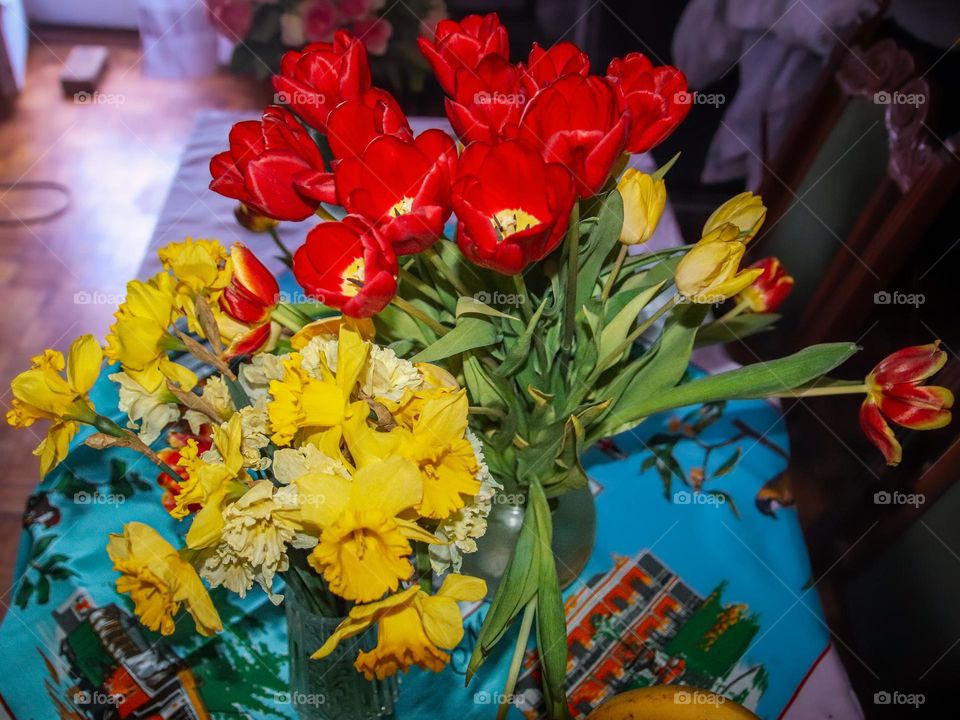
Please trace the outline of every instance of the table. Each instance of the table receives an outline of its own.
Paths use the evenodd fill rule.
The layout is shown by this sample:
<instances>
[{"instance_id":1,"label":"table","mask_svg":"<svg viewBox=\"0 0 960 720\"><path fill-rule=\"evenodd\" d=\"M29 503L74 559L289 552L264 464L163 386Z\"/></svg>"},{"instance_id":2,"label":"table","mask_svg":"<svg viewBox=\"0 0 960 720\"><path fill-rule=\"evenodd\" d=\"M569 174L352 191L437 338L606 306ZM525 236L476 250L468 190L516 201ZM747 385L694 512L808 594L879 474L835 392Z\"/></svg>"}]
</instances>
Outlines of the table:
<instances>
[{"instance_id":1,"label":"table","mask_svg":"<svg viewBox=\"0 0 960 720\"><path fill-rule=\"evenodd\" d=\"M566 591L569 644L568 693L579 718L612 692L649 683L678 682L716 689L754 709L761 717L797 720L827 716L844 720L862 717L831 644L811 578L800 528L792 511L780 510L775 519L760 512L756 494L785 470L788 453L787 433L777 406L761 401L740 401L664 414L588 452L585 461L597 502L598 537L587 567ZM0 656L17 663L0 681L0 718L94 717L95 700L116 701L112 691L139 671L151 673L153 687L142 696L128 693L139 705L128 717L149 717L148 712L181 703L186 717L294 718L287 691L286 629L283 612L257 593L243 601L224 591L213 593L225 626L223 634L207 640L194 634L189 622L167 639L146 631L133 619L127 599L114 591L115 574L105 552L106 536L134 519L149 523L176 543L184 529L161 508L155 468L139 456L120 448L100 453L76 446L62 466L42 482L28 503L11 607L0 629ZM449 667L437 676L414 669L404 677L396 718L492 718L502 688L512 642L508 636L466 690L464 672L487 605L464 607L467 632ZM235 226L231 201L204 191L206 159L224 144L227 116L216 122L202 114L158 224L152 247L192 234L243 240L267 259L273 256L263 238ZM537 717L538 691L534 679L534 656L528 653L517 692L520 707L510 717ZM92 394L98 408L117 408L116 390L103 374ZM289 274L281 279L286 291L294 288ZM687 483L702 486L703 493L693 493ZM152 273L149 257L141 273ZM294 238L297 227L284 228Z\"/></svg>"}]
</instances>

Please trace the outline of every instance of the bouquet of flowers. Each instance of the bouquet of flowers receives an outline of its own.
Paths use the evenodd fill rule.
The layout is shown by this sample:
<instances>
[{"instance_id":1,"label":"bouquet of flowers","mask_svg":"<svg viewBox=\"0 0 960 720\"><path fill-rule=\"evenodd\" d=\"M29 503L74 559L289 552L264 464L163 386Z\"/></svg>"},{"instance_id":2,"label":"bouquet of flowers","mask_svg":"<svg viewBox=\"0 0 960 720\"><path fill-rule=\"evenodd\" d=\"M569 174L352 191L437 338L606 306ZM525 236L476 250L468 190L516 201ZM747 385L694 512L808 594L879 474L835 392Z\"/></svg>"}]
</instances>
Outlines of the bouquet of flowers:
<instances>
[{"instance_id":1,"label":"bouquet of flowers","mask_svg":"<svg viewBox=\"0 0 960 720\"><path fill-rule=\"evenodd\" d=\"M374 73L383 82L398 90L405 88L420 89L429 69L416 47L418 37L432 38L438 22L448 17L444 0L407 0L401 6L389 5L383 0L206 0L207 15L219 34L235 46L230 65L235 72L266 78L279 69L281 59L285 51L299 50L313 43L330 42L337 30L346 30L361 40L370 55Z\"/></svg>"},{"instance_id":2,"label":"bouquet of flowers","mask_svg":"<svg viewBox=\"0 0 960 720\"><path fill-rule=\"evenodd\" d=\"M137 522L110 539L108 550L144 624L168 633L181 605L194 616L199 633L213 633L221 626L203 583L244 594L256 584L278 603L277 575L317 613L343 619L313 655L323 659L341 643L376 626L378 645L355 656L356 670L379 680L414 665L437 671L464 632L454 603L484 597L485 583L459 573L464 554L475 552L495 493L510 493L524 500L522 529L480 630L468 679L520 618L504 699L510 697L530 635L535 627L546 713L565 718L566 628L552 542L554 499L588 485L581 457L589 446L665 410L719 400L862 394L861 426L893 465L901 451L887 420L918 430L948 424L953 399L948 390L923 384L947 359L936 343L905 349L883 360L865 380L845 381L826 376L858 349L850 342L814 346L780 359L690 380L687 371L694 346L746 336L770 325L793 281L772 258L741 269L741 260L766 217L761 198L743 192L715 210L695 244L643 253L665 206L667 164L650 175L628 166L630 155L645 152L666 138L685 116L691 102L682 73L634 54L612 61L605 76L590 75L588 59L571 43L532 49L525 64L508 61L506 32L494 15L442 22L421 49L447 94L447 116L458 140L438 129L416 135L392 95L372 85L363 41L344 33L287 56L273 84L290 101L232 129L228 149L211 160L212 190L239 201L238 218L248 226L275 235L278 221L317 220L287 259L309 302L284 303L276 279L244 246L192 238L161 250L164 271L145 282L132 281L105 346L131 427L123 428L97 412L87 399L105 354L90 335L76 340L66 358L48 350L14 381L9 423L22 427L46 418L52 426L37 451L44 474L62 460L79 425L93 426L87 445L133 447L161 467L169 513L190 523L179 550ZM711 321L711 306L733 298L734 309ZM172 425L171 446L156 453L150 446ZM213 370L202 382L182 358Z\"/></svg>"}]
</instances>

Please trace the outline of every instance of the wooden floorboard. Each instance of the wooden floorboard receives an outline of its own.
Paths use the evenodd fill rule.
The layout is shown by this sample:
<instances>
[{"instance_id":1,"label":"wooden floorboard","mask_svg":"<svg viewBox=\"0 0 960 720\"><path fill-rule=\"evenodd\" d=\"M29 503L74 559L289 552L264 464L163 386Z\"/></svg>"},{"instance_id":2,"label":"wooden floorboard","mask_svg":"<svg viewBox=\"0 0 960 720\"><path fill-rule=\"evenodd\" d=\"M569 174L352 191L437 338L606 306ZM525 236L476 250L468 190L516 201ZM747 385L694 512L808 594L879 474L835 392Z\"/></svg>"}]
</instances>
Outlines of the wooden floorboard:
<instances>
[{"instance_id":1,"label":"wooden floorboard","mask_svg":"<svg viewBox=\"0 0 960 720\"><path fill-rule=\"evenodd\" d=\"M135 33L56 29L36 30L30 46L26 88L0 127L0 184L50 180L65 185L73 195L70 210L51 222L33 224L16 221L54 209L61 199L52 192L0 190L0 218L14 222L0 224L0 410L9 407L9 380L29 363L29 358L46 347L66 348L73 337L87 331L102 337L110 323L115 301L140 264L196 112L205 108L242 109L263 106L271 96L266 85L230 76L227 72L195 81L143 78L139 43ZM36 459L30 454L39 439L28 431L13 431L4 422L0 428L0 452L5 472L0 487L0 596L8 590L20 537L19 520L26 500L39 479ZM109 69L96 98L82 103L63 96L59 84L60 68L71 48L78 43L103 44L110 49ZM83 302L92 297L104 302Z\"/></svg>"}]
</instances>

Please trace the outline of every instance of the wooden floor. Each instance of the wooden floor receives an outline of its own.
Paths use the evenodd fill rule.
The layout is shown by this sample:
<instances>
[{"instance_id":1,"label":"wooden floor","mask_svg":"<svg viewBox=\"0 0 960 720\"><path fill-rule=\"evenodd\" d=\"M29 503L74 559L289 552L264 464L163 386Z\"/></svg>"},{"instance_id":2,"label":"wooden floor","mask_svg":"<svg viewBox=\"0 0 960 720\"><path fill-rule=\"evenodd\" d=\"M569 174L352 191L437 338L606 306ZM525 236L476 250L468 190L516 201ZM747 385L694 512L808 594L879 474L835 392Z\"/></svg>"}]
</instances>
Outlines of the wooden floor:
<instances>
[{"instance_id":1,"label":"wooden floor","mask_svg":"<svg viewBox=\"0 0 960 720\"><path fill-rule=\"evenodd\" d=\"M143 78L139 42L136 34L41 29L31 41L26 88L7 119L0 121L0 183L56 182L68 187L73 199L68 211L53 221L35 224L19 222L57 207L62 198L51 191L0 190L0 404L4 413L9 405L9 380L29 363L29 358L47 346L63 350L76 335L91 331L102 338L127 279L133 276L140 263L196 112L204 108L248 108L262 106L270 97L266 87L225 73L198 81ZM0 487L0 614L6 611L25 501L38 481L38 465L31 452L39 439L28 431L14 431L4 422L0 428L0 452L5 472ZM58 81L61 65L73 45L83 43L106 44L110 51L109 71L94 102L78 102L63 97Z\"/></svg>"}]
</instances>

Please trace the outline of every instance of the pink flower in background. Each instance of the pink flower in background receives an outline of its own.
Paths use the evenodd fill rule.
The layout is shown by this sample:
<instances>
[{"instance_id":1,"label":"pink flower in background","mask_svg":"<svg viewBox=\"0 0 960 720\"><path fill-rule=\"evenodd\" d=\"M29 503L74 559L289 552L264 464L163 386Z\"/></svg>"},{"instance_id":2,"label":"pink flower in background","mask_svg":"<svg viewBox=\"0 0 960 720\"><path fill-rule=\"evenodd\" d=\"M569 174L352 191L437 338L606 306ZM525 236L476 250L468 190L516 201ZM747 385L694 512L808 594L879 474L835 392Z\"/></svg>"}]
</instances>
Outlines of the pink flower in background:
<instances>
[{"instance_id":1,"label":"pink flower in background","mask_svg":"<svg viewBox=\"0 0 960 720\"><path fill-rule=\"evenodd\" d=\"M383 8L386 0L340 0L338 7L341 17L350 20L361 19Z\"/></svg>"},{"instance_id":2,"label":"pink flower in background","mask_svg":"<svg viewBox=\"0 0 960 720\"><path fill-rule=\"evenodd\" d=\"M311 0L309 2L302 4L300 10L303 21L303 28L305 39L308 43L330 41L338 28L336 8L331 0Z\"/></svg>"},{"instance_id":3,"label":"pink flower in background","mask_svg":"<svg viewBox=\"0 0 960 720\"><path fill-rule=\"evenodd\" d=\"M206 0L208 17L221 34L234 41L242 40L250 30L253 22L253 3L249 0Z\"/></svg>"},{"instance_id":4,"label":"pink flower in background","mask_svg":"<svg viewBox=\"0 0 960 720\"><path fill-rule=\"evenodd\" d=\"M386 53L390 39L393 33L393 25L387 20L373 15L356 21L351 24L351 29L355 36L364 43L368 52L373 55L380 56Z\"/></svg>"},{"instance_id":5,"label":"pink flower in background","mask_svg":"<svg viewBox=\"0 0 960 720\"><path fill-rule=\"evenodd\" d=\"M449 16L445 2L442 0L434 0L433 4L421 21L420 31L420 35L428 40L433 41L436 33L437 26L440 22L449 18Z\"/></svg>"}]
</instances>

